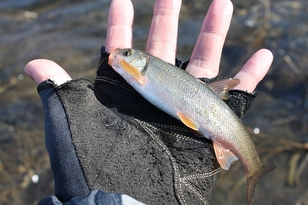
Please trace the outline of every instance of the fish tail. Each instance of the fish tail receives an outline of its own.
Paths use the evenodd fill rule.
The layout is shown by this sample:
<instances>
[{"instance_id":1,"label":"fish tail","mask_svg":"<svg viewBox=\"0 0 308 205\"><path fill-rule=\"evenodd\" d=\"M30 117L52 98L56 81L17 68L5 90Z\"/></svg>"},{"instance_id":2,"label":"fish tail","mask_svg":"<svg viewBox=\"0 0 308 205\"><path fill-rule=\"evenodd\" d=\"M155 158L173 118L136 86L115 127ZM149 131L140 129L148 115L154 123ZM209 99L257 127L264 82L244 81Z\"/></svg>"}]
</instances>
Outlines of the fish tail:
<instances>
[{"instance_id":1,"label":"fish tail","mask_svg":"<svg viewBox=\"0 0 308 205\"><path fill-rule=\"evenodd\" d=\"M247 177L247 201L248 205L252 205L253 203L253 198L255 187L257 184L259 179L264 175L272 171L276 168L275 166L263 165L257 172Z\"/></svg>"}]
</instances>

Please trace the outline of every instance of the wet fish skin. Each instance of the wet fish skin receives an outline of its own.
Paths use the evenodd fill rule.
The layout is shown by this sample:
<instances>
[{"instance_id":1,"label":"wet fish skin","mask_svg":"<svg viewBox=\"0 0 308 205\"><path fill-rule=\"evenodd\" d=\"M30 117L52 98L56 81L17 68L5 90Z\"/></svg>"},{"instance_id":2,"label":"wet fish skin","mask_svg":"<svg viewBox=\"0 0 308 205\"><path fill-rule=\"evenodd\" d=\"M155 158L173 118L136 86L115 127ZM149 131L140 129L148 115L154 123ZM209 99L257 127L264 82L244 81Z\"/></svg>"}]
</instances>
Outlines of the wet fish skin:
<instances>
[{"instance_id":1,"label":"wet fish skin","mask_svg":"<svg viewBox=\"0 0 308 205\"><path fill-rule=\"evenodd\" d=\"M117 72L138 92L146 99L155 106L177 119L180 120L187 126L213 141L214 148L217 159L222 168L228 169L232 161L239 159L245 169L247 181L247 203L251 205L253 200L253 195L255 187L260 177L276 168L272 166L265 165L259 156L252 140L249 134L241 121L229 107L220 98L227 99L228 95L228 90L237 85L240 81L236 79L226 79L209 84L205 84L181 69L173 65L142 51L131 49L116 49L109 55L109 63L113 68Z\"/></svg>"}]
</instances>

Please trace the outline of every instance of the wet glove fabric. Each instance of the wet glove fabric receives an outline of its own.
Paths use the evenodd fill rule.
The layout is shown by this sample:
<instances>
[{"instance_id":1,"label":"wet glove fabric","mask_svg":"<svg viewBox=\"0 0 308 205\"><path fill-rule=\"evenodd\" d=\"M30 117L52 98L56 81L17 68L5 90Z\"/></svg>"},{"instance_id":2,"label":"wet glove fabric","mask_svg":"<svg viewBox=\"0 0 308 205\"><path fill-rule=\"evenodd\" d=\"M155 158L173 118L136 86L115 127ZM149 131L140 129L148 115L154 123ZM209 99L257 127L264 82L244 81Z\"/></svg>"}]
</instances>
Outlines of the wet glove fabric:
<instances>
[{"instance_id":1,"label":"wet glove fabric","mask_svg":"<svg viewBox=\"0 0 308 205\"><path fill-rule=\"evenodd\" d=\"M55 85L51 80L45 81L37 87L44 107L45 121L46 146L49 154L55 182L55 195L60 202L68 202L73 197L85 197L92 191L98 189L103 191L129 195L135 199L146 204L209 204L212 190L219 177L219 167L214 152L211 141L204 138L196 137L194 133L179 121L171 117L153 106L144 99L119 76L108 64L108 55L102 47L101 58L98 68L97 77L94 84L86 79L76 79L59 86ZM255 95L240 91L234 91L230 96L228 103L241 117L250 105ZM177 66L186 65L180 61L177 61Z\"/></svg>"}]
</instances>

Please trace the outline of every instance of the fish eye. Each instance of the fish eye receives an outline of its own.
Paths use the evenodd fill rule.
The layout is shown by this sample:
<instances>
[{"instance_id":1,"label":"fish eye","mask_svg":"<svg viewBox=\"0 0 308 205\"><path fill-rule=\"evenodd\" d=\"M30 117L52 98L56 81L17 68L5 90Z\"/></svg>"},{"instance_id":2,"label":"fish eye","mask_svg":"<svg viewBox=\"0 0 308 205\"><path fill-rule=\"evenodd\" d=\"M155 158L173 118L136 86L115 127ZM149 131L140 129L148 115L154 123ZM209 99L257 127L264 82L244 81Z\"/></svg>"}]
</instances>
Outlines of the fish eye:
<instances>
[{"instance_id":1,"label":"fish eye","mask_svg":"<svg viewBox=\"0 0 308 205\"><path fill-rule=\"evenodd\" d=\"M127 57L131 55L132 54L132 50L130 49L128 49L124 51L123 54L123 55Z\"/></svg>"}]
</instances>

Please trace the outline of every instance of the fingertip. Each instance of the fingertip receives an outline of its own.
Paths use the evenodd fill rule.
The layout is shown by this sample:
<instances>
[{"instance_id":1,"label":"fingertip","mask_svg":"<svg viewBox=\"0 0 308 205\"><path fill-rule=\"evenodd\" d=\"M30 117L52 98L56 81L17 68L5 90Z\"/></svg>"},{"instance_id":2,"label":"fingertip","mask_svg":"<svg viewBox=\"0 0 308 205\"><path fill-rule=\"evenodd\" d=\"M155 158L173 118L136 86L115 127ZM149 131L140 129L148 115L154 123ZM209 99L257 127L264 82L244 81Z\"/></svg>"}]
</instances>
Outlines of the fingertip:
<instances>
[{"instance_id":1,"label":"fingertip","mask_svg":"<svg viewBox=\"0 0 308 205\"><path fill-rule=\"evenodd\" d=\"M261 48L258 52L262 53L259 55L261 55L267 58L267 61L271 63L269 64L271 64L274 58L273 54L270 50L263 48L262 50Z\"/></svg>"},{"instance_id":2,"label":"fingertip","mask_svg":"<svg viewBox=\"0 0 308 205\"><path fill-rule=\"evenodd\" d=\"M267 49L261 49L251 56L251 57L245 64L241 70L234 77L240 79L241 83L237 86L236 85L235 89L245 90L252 93L258 84L264 77L268 71L272 63L273 59L273 55L271 51Z\"/></svg>"},{"instance_id":3,"label":"fingertip","mask_svg":"<svg viewBox=\"0 0 308 205\"><path fill-rule=\"evenodd\" d=\"M46 66L47 61L49 61L50 60L40 59L36 59L27 63L24 69L25 73L33 80L38 84L46 80L44 76L44 72L42 72L42 68L45 66Z\"/></svg>"},{"instance_id":4,"label":"fingertip","mask_svg":"<svg viewBox=\"0 0 308 205\"><path fill-rule=\"evenodd\" d=\"M37 59L31 61L26 64L25 69L24 69L26 74L38 84L46 80L51 79L55 82L55 84L59 85L72 79L70 77L65 70L56 63L50 60L44 59Z\"/></svg>"},{"instance_id":5,"label":"fingertip","mask_svg":"<svg viewBox=\"0 0 308 205\"><path fill-rule=\"evenodd\" d=\"M36 61L34 60L33 60L29 62L28 62L25 67L24 70L27 76L31 78L33 81L34 79L32 72L32 67L33 61Z\"/></svg>"}]
</instances>

